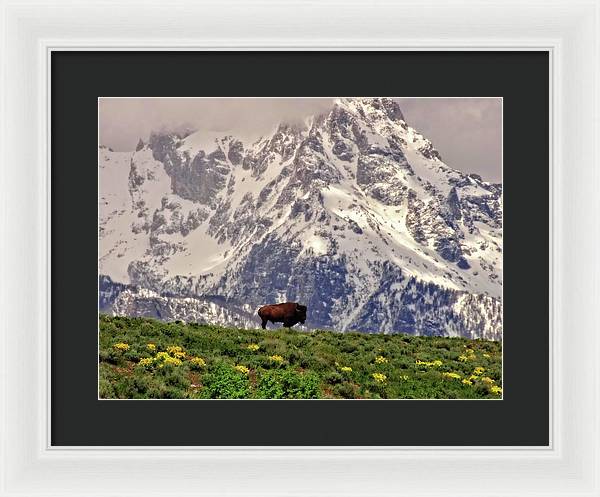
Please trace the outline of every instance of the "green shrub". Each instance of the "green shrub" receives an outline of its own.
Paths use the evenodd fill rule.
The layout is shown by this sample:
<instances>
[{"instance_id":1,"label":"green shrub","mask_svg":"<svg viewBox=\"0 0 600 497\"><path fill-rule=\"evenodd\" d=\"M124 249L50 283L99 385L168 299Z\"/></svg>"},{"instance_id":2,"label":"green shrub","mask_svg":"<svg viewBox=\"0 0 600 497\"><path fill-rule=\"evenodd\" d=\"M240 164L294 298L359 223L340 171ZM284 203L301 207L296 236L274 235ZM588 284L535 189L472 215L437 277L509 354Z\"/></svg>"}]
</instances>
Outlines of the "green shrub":
<instances>
[{"instance_id":1,"label":"green shrub","mask_svg":"<svg viewBox=\"0 0 600 497\"><path fill-rule=\"evenodd\" d=\"M203 377L204 386L203 391L209 398L226 399L235 399L248 398L250 391L248 377L244 374L237 371L229 365L224 363L221 363L216 365L212 371Z\"/></svg>"},{"instance_id":2,"label":"green shrub","mask_svg":"<svg viewBox=\"0 0 600 497\"><path fill-rule=\"evenodd\" d=\"M356 386L348 382L345 382L338 384L333 387L333 391L335 395L342 398L351 399L358 397L358 390Z\"/></svg>"},{"instance_id":3,"label":"green shrub","mask_svg":"<svg viewBox=\"0 0 600 497\"><path fill-rule=\"evenodd\" d=\"M324 375L324 380L328 383L334 385L340 383L344 380L344 376L336 371L334 371Z\"/></svg>"},{"instance_id":4,"label":"green shrub","mask_svg":"<svg viewBox=\"0 0 600 497\"><path fill-rule=\"evenodd\" d=\"M319 398L320 391L319 386L320 381L318 375L311 373L302 373L289 369L282 370L266 370L259 372L258 383L256 393L258 398L271 398L275 399L282 398L308 399L315 398Z\"/></svg>"}]
</instances>

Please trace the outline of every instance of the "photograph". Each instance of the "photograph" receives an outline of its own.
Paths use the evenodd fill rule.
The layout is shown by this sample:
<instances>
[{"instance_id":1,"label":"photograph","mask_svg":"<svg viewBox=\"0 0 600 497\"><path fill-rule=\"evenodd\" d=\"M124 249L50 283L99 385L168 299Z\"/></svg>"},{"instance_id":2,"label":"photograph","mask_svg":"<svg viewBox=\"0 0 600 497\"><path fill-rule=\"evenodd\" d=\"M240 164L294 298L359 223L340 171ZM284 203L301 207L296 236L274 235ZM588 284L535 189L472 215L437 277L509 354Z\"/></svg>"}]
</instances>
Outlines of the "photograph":
<instances>
[{"instance_id":1,"label":"photograph","mask_svg":"<svg viewBox=\"0 0 600 497\"><path fill-rule=\"evenodd\" d=\"M172 399L387 400L432 399L503 400L503 101L502 97L98 97L98 400Z\"/></svg>"}]
</instances>

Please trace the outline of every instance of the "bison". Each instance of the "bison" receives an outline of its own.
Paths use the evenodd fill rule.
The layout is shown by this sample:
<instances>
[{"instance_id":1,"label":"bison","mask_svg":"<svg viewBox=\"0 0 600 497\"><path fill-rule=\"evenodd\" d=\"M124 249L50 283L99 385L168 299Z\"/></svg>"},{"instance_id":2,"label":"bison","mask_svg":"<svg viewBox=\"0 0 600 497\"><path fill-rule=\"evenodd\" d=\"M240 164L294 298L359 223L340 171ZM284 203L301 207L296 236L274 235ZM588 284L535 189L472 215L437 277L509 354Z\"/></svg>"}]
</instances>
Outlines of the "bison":
<instances>
[{"instance_id":1,"label":"bison","mask_svg":"<svg viewBox=\"0 0 600 497\"><path fill-rule=\"evenodd\" d=\"M299 322L305 324L307 307L294 302L288 302L279 304L265 305L258 310L258 314L262 321L262 328L265 329L269 320L273 323L282 322L284 327L290 328Z\"/></svg>"}]
</instances>

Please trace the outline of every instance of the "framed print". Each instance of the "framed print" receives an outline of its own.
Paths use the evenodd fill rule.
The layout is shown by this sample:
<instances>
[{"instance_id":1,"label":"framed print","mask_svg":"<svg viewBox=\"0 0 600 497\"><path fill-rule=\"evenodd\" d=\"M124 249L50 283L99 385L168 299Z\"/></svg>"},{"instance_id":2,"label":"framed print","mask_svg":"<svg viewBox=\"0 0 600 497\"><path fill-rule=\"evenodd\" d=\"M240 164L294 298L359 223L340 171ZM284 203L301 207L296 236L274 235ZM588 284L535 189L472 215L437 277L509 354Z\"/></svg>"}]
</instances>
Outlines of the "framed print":
<instances>
[{"instance_id":1,"label":"framed print","mask_svg":"<svg viewBox=\"0 0 600 497\"><path fill-rule=\"evenodd\" d=\"M94 490L101 494L184 494L191 489L212 494L363 495L367 494L464 495L465 488L482 495L598 495L598 373L596 328L598 213L598 5L593 2L506 5L461 3L342 5L333 0L303 10L297 3L183 3L174 8L123 3L110 10L99 4L3 4L2 195L3 336L1 494L66 495Z\"/></svg>"},{"instance_id":2,"label":"framed print","mask_svg":"<svg viewBox=\"0 0 600 497\"><path fill-rule=\"evenodd\" d=\"M506 53L333 52L95 53L65 52L52 54L53 108L60 108L63 122L78 122L77 127L58 127L53 135L54 184L54 230L66 241L77 224L77 237L52 257L55 280L68 287L80 281L83 270L93 271L99 302L91 323L86 290L63 301L59 293L53 298L52 375L56 382L51 401L52 431L53 445L427 445L549 445L547 329L525 316L548 314L548 289L540 284L535 293L519 285L515 273L527 270L540 282L548 279L547 259L541 250L535 260L519 261L517 245L530 245L547 235L546 223L524 224L518 213L527 207L538 220L547 217L544 187L532 206L526 193L537 168L502 168L502 160L542 164L548 156L537 151L548 147L548 54L534 52ZM482 175L449 167L433 144L409 123L408 111L424 113L426 104L432 108L424 123L447 132L451 124L472 129L457 147L461 163L478 145L487 155ZM180 98L195 90L195 83L170 85L167 74L185 69L219 73L204 85L211 98ZM417 414L413 431L358 428L365 411L394 420ZM462 70L466 79L445 86L446 97L426 98L439 88L430 76L443 64ZM126 98L160 67L169 67L150 94L172 87L171 98ZM252 70L267 76L276 70L288 83L283 96L281 85L257 74L244 88L254 97L227 96L238 86L234 74ZM420 91L425 97L356 97L352 94L389 95L404 72L425 72L403 85L408 95ZM90 182L76 175L90 136L96 137ZM228 430L188 430L194 419L214 426L242 414L253 430L232 421ZM99 329L99 334L74 334L68 331L71 318ZM327 88L310 76L315 73L349 97L319 97ZM91 419L101 409L92 437L80 419ZM442 411L455 430L431 423ZM514 191L512 204L504 211L502 188ZM118 97L100 96L106 77ZM512 339L517 320L531 331ZM527 82L501 78L519 69ZM517 358L538 354L537 367ZM152 428L176 415L169 430ZM534 114L540 125L533 132L526 117ZM90 365L80 350L98 351ZM111 141L113 131L118 138L135 142L130 146ZM318 418L322 431L302 420ZM146 135L134 130L141 123L151 129ZM110 75L120 66L121 78L115 83ZM96 228L85 220L98 217ZM377 81L367 75L382 72Z\"/></svg>"}]
</instances>

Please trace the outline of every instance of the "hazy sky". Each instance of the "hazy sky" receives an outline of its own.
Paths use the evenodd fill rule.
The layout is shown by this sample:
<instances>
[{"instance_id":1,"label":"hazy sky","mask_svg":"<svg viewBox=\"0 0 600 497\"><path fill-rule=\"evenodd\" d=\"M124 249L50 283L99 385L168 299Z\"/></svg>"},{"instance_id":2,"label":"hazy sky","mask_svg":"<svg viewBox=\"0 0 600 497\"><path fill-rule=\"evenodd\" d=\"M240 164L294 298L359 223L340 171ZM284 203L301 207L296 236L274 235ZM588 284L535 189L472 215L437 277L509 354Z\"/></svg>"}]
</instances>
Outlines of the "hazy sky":
<instances>
[{"instance_id":1,"label":"hazy sky","mask_svg":"<svg viewBox=\"0 0 600 497\"><path fill-rule=\"evenodd\" d=\"M187 126L201 130L221 132L254 139L271 131L274 126L282 121L299 121L309 115L326 111L332 106L332 98L189 98L101 98L99 105L99 127L100 143L119 151L133 150L139 138L146 140L152 130L183 128ZM407 122L430 140L448 165L462 171L480 174L486 181L501 182L502 138L502 102L500 98L412 98L397 98Z\"/></svg>"}]
</instances>

